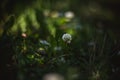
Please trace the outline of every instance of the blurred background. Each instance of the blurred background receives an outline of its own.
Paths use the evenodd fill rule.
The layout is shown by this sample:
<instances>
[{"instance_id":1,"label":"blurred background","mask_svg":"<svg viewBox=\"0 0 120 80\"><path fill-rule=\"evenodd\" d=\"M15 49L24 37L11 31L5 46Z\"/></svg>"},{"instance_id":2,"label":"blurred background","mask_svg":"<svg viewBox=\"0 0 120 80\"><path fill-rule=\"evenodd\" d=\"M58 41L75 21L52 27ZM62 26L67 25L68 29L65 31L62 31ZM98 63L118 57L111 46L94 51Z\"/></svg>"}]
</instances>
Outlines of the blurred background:
<instances>
[{"instance_id":1,"label":"blurred background","mask_svg":"<svg viewBox=\"0 0 120 80\"><path fill-rule=\"evenodd\" d=\"M1 0L0 3L0 64L0 80L120 80L120 34L120 1L118 0L16 0ZM72 36L72 40L69 44L63 41L62 37L66 32Z\"/></svg>"}]
</instances>

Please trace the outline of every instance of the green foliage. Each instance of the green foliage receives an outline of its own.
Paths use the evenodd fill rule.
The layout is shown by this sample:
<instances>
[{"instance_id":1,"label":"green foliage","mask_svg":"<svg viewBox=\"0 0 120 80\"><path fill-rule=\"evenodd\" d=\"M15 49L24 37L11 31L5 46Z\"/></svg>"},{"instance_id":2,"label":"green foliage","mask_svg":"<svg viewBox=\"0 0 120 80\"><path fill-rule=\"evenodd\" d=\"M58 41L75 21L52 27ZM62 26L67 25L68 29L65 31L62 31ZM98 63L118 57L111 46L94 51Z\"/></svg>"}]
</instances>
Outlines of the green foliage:
<instances>
[{"instance_id":1,"label":"green foliage","mask_svg":"<svg viewBox=\"0 0 120 80\"><path fill-rule=\"evenodd\" d=\"M14 63L14 66L18 67L17 68L17 79L20 80L37 80L42 79L43 74L47 73L48 72L55 72L60 73L65 75L66 79L68 79L74 80L74 78L72 79L72 75L76 74L78 75L75 80L107 80L109 76L108 75L111 70L109 66L109 61L111 49L114 44L114 41L107 32L102 29L97 28L92 24L88 22L80 21L80 18L76 17L78 16L71 11L70 11L70 15L74 14L73 15L72 17L66 16L65 17L66 12L69 12L67 9L68 9L68 5L67 4L64 11L59 10L59 4L56 11L56 9L54 10L52 5L50 8L47 8L51 5L47 5L48 7L41 5L42 6L38 7L40 5L33 6L35 7L25 9L25 11L16 17L15 16L11 16L7 23L6 22L4 26L4 30L3 34L0 39L4 42L4 37L11 39L12 43L10 42L12 45L13 50L12 55ZM64 34L67 33L71 34L72 38L72 39L71 43L67 43L62 40L62 35ZM54 1L50 4L56 3L57 5L58 3ZM50 0L47 0L46 4L48 4ZM42 3L42 0L40 0L40 3ZM43 4L45 4L44 1ZM73 72L74 74L71 73Z\"/></svg>"}]
</instances>

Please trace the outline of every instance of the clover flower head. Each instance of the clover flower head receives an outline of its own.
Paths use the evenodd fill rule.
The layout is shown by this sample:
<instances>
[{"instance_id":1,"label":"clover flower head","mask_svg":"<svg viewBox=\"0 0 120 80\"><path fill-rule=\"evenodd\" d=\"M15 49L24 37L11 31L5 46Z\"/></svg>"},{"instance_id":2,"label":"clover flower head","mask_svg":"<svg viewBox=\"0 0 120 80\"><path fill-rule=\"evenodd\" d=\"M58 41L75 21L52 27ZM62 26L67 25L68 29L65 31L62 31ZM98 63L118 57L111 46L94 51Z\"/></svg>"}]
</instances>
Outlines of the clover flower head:
<instances>
[{"instance_id":1,"label":"clover flower head","mask_svg":"<svg viewBox=\"0 0 120 80\"><path fill-rule=\"evenodd\" d=\"M69 43L71 42L72 38L72 36L70 34L66 33L67 34L63 34L62 38L64 42Z\"/></svg>"},{"instance_id":2,"label":"clover flower head","mask_svg":"<svg viewBox=\"0 0 120 80\"><path fill-rule=\"evenodd\" d=\"M72 11L69 11L65 13L65 17L69 19L75 18L73 17L75 16L74 13Z\"/></svg>"}]
</instances>

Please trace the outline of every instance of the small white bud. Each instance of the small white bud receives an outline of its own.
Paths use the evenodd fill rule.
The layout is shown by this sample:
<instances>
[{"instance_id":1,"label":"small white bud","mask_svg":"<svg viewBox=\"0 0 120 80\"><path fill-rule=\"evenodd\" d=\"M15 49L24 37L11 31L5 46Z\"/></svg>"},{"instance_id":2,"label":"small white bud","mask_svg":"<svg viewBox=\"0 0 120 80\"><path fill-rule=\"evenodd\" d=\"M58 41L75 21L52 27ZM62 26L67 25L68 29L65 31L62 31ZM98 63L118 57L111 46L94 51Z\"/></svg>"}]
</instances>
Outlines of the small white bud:
<instances>
[{"instance_id":1,"label":"small white bud","mask_svg":"<svg viewBox=\"0 0 120 80\"><path fill-rule=\"evenodd\" d=\"M26 33L22 33L21 35L24 39L25 37L26 39L27 35Z\"/></svg>"},{"instance_id":2,"label":"small white bud","mask_svg":"<svg viewBox=\"0 0 120 80\"><path fill-rule=\"evenodd\" d=\"M66 33L67 34L63 34L62 38L64 42L70 43L72 39L72 36L70 34Z\"/></svg>"}]
</instances>

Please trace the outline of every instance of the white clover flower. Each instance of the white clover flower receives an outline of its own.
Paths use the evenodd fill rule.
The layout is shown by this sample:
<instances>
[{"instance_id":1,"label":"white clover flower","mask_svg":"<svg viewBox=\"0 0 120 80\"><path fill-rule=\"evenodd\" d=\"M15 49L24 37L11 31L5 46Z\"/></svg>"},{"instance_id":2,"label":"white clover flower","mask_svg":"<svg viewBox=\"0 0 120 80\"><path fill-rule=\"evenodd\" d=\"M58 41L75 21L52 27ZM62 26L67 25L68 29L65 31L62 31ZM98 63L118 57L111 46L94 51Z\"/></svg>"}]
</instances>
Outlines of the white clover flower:
<instances>
[{"instance_id":1,"label":"white clover flower","mask_svg":"<svg viewBox=\"0 0 120 80\"><path fill-rule=\"evenodd\" d=\"M74 17L74 13L71 11L69 11L65 13L65 17L69 19L75 18Z\"/></svg>"},{"instance_id":2,"label":"white clover flower","mask_svg":"<svg viewBox=\"0 0 120 80\"><path fill-rule=\"evenodd\" d=\"M62 38L64 42L70 43L72 39L72 36L70 34L66 33L67 34L63 34Z\"/></svg>"}]
</instances>

